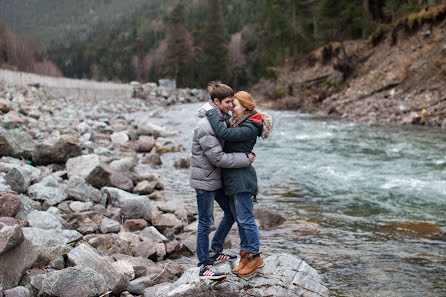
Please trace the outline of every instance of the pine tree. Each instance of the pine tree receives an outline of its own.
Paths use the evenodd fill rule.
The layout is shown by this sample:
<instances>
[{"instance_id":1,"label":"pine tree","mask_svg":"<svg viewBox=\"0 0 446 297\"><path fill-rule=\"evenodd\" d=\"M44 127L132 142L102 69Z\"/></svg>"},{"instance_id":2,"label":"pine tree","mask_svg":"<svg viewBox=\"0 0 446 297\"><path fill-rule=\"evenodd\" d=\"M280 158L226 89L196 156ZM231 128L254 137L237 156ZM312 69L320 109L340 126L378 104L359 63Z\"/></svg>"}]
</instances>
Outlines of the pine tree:
<instances>
[{"instance_id":1,"label":"pine tree","mask_svg":"<svg viewBox=\"0 0 446 297\"><path fill-rule=\"evenodd\" d=\"M203 57L204 63L201 68L203 72L202 83L204 85L211 81L216 80L226 81L229 77L229 72L228 39L228 34L225 27L220 4L218 0L208 0L207 17L202 41Z\"/></svg>"},{"instance_id":2,"label":"pine tree","mask_svg":"<svg viewBox=\"0 0 446 297\"><path fill-rule=\"evenodd\" d=\"M187 86L192 83L191 78L191 67L189 67L193 52L193 43L191 35L185 26L185 20L184 5L181 0L175 7L170 16L167 37L167 49L164 67L166 75L171 78L176 79L178 86L183 87Z\"/></svg>"}]
</instances>

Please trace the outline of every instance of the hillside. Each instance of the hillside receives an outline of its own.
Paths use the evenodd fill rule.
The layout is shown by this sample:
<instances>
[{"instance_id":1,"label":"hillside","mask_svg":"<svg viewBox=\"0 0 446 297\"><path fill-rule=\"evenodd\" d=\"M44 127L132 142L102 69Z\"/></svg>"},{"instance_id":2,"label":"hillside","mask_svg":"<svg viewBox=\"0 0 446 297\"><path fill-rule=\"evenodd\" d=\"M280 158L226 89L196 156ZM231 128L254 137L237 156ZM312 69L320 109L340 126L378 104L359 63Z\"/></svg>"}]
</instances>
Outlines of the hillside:
<instances>
[{"instance_id":1,"label":"hillside","mask_svg":"<svg viewBox=\"0 0 446 297\"><path fill-rule=\"evenodd\" d=\"M253 91L263 104L274 108L295 110L312 113L322 116L336 117L370 123L389 122L404 124L417 124L435 127L446 127L446 5L439 5L402 19L392 27L379 31L366 40L349 41L344 43L346 56L343 52L339 43L329 44L313 52L298 64L281 69L275 79L263 80L253 87Z\"/></svg>"},{"instance_id":2,"label":"hillside","mask_svg":"<svg viewBox=\"0 0 446 297\"><path fill-rule=\"evenodd\" d=\"M175 1L171 0L134 0L130 3L125 1L115 0L97 0L93 1L83 0L74 1L66 0L61 0L57 1L49 0L38 1L34 0L23 0L19 1L9 0L2 0L0 3L0 20L4 23L15 33L19 35L29 30L33 30L45 46L56 45L62 43L69 43L73 41L85 40L100 27L108 27L125 23L136 15L143 13L147 18L156 18L157 16L165 14L166 9Z\"/></svg>"}]
</instances>

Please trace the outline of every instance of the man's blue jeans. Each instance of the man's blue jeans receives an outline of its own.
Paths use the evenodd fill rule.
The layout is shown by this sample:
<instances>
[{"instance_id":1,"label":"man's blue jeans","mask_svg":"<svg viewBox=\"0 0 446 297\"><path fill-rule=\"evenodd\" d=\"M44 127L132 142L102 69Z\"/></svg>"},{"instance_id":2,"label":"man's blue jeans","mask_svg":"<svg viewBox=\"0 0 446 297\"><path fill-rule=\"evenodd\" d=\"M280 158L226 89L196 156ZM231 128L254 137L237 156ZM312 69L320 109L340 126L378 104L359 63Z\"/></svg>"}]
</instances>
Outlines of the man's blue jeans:
<instances>
[{"instance_id":1,"label":"man's blue jeans","mask_svg":"<svg viewBox=\"0 0 446 297\"><path fill-rule=\"evenodd\" d=\"M214 218L213 214L214 208L214 199L218 203L224 212L224 216L219 224L212 240L211 251L217 252L222 250L225 239L231 228L235 220L230 207L229 197L225 197L223 190L219 189L220 190L212 191L196 190L197 203L198 209L198 227L196 245L197 254L199 261L198 266L205 264L209 264L210 261L209 256L209 234L211 231L214 224Z\"/></svg>"},{"instance_id":2,"label":"man's blue jeans","mask_svg":"<svg viewBox=\"0 0 446 297\"><path fill-rule=\"evenodd\" d=\"M245 192L242 193L238 193L232 196L230 200L230 205L232 213L233 213L238 224L238 228L240 237L240 248L243 250L247 250L252 253L259 252L259 235L258 230L253 212L252 194Z\"/></svg>"}]
</instances>

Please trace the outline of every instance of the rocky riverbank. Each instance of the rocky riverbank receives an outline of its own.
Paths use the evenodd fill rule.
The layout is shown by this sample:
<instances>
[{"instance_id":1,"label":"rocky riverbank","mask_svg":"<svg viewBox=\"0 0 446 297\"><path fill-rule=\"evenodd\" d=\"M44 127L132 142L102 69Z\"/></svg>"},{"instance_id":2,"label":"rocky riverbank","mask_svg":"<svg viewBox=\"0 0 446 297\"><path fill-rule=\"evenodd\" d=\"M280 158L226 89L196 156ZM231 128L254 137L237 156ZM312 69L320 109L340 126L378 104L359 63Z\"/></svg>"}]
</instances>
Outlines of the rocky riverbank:
<instances>
[{"instance_id":1,"label":"rocky riverbank","mask_svg":"<svg viewBox=\"0 0 446 297\"><path fill-rule=\"evenodd\" d=\"M403 125L421 125L446 129L446 57L446 4L430 7L396 23L391 27L382 27L367 39L343 42L343 46L338 42L325 45L293 65L274 72L274 78L260 81L253 89L256 98L266 106L279 109L290 109L323 117L341 118L348 121L356 121L374 124L381 123Z\"/></svg>"},{"instance_id":2,"label":"rocky riverbank","mask_svg":"<svg viewBox=\"0 0 446 297\"><path fill-rule=\"evenodd\" d=\"M205 101L204 91L159 89L154 85L137 86L133 99L71 99L53 96L50 91L35 86L21 87L0 87L0 110L1 116L0 139L0 297L26 296L201 296L211 290L213 296L329 296L316 271L295 255L284 254L265 257L266 266L251 278L241 279L231 274L231 264L223 264L218 268L229 273L228 279L219 283L198 281L195 255L195 235L197 226L195 205L167 193L162 177L153 172L162 165L162 155L186 150L171 139L174 132L156 122L153 116L161 114L167 105L183 102ZM188 159L179 159L169 171L188 167Z\"/></svg>"}]
</instances>

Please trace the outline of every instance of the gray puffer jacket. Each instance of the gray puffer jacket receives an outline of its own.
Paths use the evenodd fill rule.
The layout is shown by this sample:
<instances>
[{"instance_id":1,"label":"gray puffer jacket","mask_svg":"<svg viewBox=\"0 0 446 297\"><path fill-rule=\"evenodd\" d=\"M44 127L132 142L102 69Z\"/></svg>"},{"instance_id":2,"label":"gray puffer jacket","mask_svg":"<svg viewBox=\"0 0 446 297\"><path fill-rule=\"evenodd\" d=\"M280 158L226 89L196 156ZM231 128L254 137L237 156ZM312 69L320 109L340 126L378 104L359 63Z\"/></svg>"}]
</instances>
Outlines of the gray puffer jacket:
<instances>
[{"instance_id":1,"label":"gray puffer jacket","mask_svg":"<svg viewBox=\"0 0 446 297\"><path fill-rule=\"evenodd\" d=\"M192 188L208 191L214 191L223 187L222 183L221 168L237 168L248 167L250 160L245 153L224 153L222 148L223 142L217 138L205 114L204 109L200 109L198 115L201 118L195 127L193 133L193 138L190 161L190 184ZM222 117L220 110L214 105L212 101L209 101L220 114Z\"/></svg>"}]
</instances>

